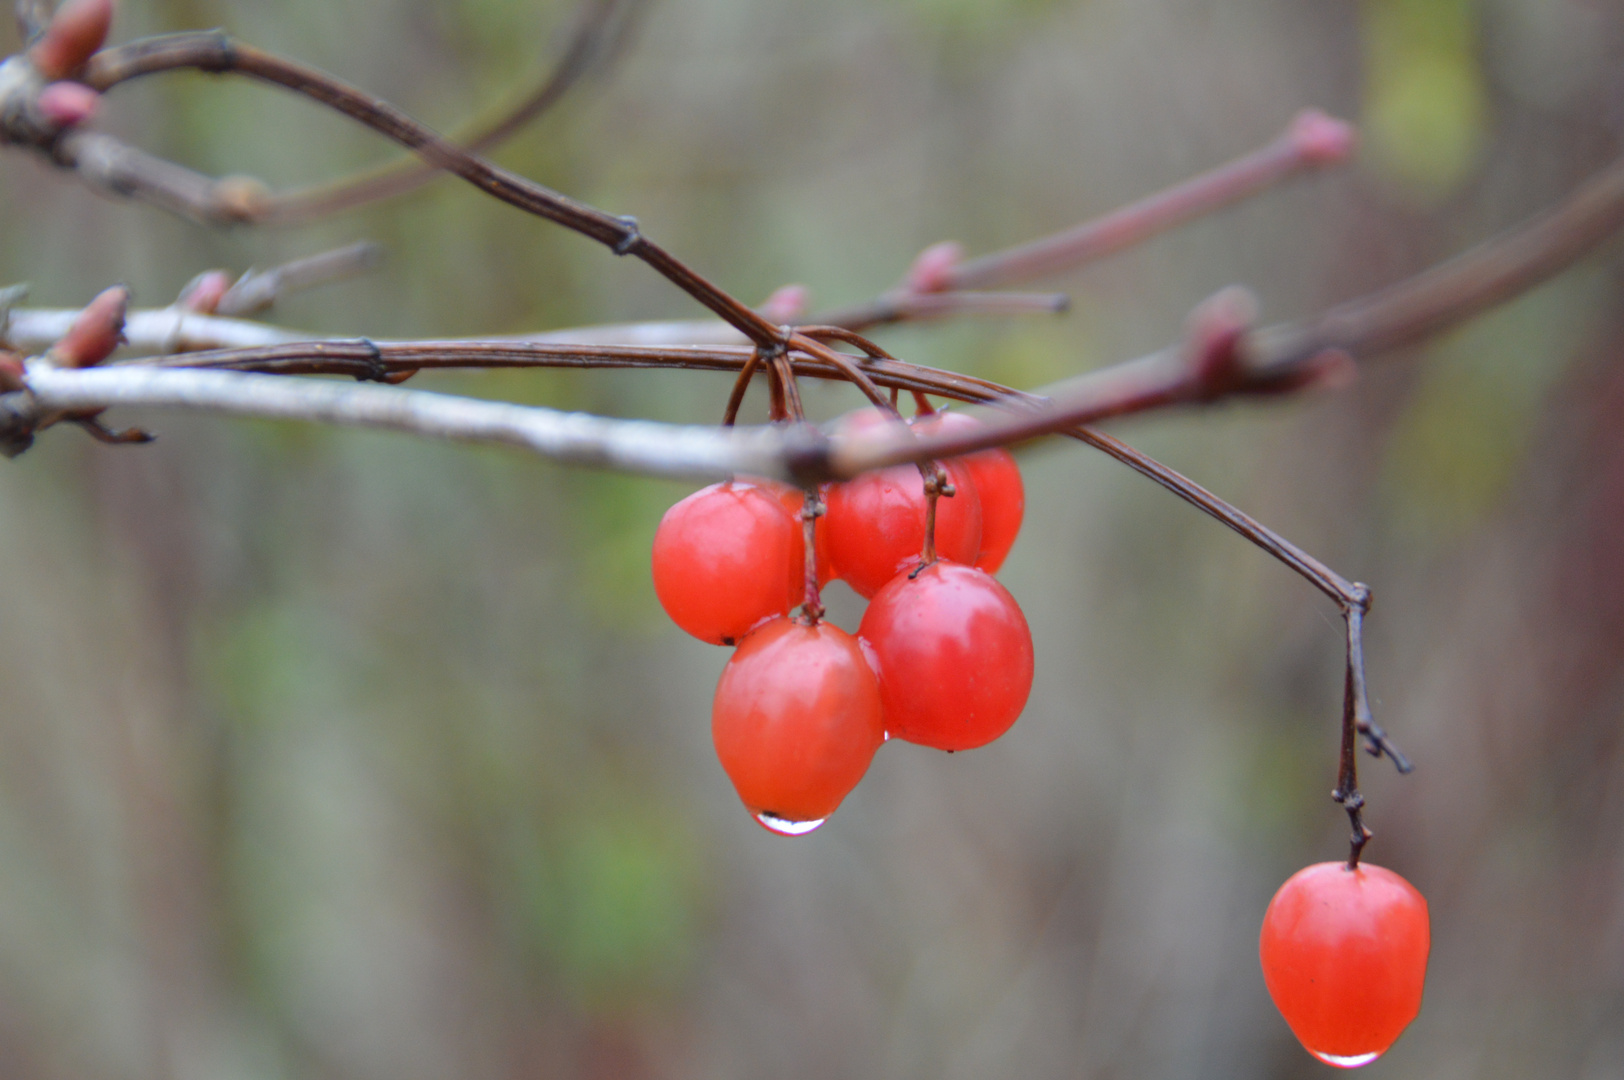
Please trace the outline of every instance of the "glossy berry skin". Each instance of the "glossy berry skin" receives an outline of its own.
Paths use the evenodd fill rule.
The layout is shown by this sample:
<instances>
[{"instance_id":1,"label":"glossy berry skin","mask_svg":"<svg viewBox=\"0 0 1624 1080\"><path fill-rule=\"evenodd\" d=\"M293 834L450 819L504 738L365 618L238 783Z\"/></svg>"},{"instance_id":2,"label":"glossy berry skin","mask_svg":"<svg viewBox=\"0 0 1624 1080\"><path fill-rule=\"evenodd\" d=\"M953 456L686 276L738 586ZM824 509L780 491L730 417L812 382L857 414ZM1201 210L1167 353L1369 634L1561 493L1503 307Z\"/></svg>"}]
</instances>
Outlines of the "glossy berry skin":
<instances>
[{"instance_id":1,"label":"glossy berry skin","mask_svg":"<svg viewBox=\"0 0 1624 1080\"><path fill-rule=\"evenodd\" d=\"M993 448L952 459L967 470L976 487L982 511L982 539L974 566L990 574L998 571L1016 540L1024 515L1024 486L1018 464L1011 452L1002 448ZM914 425L921 433L974 431L984 425L965 413L941 412L916 420Z\"/></svg>"},{"instance_id":2,"label":"glossy berry skin","mask_svg":"<svg viewBox=\"0 0 1624 1080\"><path fill-rule=\"evenodd\" d=\"M1264 917L1260 941L1262 968L1269 993L1295 1035L1312 1055L1332 1065L1351 1067L1366 1064L1387 1050L1419 1012L1430 945L1427 901L1404 878L1384 868L1363 864L1353 871L1341 862L1311 865L1290 878L1276 893Z\"/></svg>"},{"instance_id":3,"label":"glossy berry skin","mask_svg":"<svg viewBox=\"0 0 1624 1080\"><path fill-rule=\"evenodd\" d=\"M776 492L748 482L734 481L704 488L673 505L662 518L653 542L652 567L655 590L667 614L685 631L711 644L732 644L765 619L786 613L802 600L804 575L800 521L789 514Z\"/></svg>"},{"instance_id":4,"label":"glossy berry skin","mask_svg":"<svg viewBox=\"0 0 1624 1080\"><path fill-rule=\"evenodd\" d=\"M962 750L984 745L1005 732L1020 715L1031 688L1034 666L1032 637L1020 608L1002 585L983 571L943 560L932 564L910 579L906 573L897 576L873 598L860 624L859 637L878 678L887 727L891 736L945 750Z\"/></svg>"},{"instance_id":5,"label":"glossy berry skin","mask_svg":"<svg viewBox=\"0 0 1624 1080\"><path fill-rule=\"evenodd\" d=\"M772 620L745 637L721 674L713 703L712 730L717 755L746 807L759 818L766 815L784 822L818 822L832 813L863 776L885 736L878 685L855 638L825 621L812 628L787 617Z\"/></svg>"},{"instance_id":6,"label":"glossy berry skin","mask_svg":"<svg viewBox=\"0 0 1624 1080\"><path fill-rule=\"evenodd\" d=\"M922 553L927 509L923 478L915 465L902 465L865 473L848 482L830 485L827 495L826 531L829 556L836 575L847 581L861 596L872 598L898 573L918 567ZM956 495L937 499L935 550L943 557L970 565L981 550L982 513L973 480L962 466L949 462L943 466Z\"/></svg>"}]
</instances>

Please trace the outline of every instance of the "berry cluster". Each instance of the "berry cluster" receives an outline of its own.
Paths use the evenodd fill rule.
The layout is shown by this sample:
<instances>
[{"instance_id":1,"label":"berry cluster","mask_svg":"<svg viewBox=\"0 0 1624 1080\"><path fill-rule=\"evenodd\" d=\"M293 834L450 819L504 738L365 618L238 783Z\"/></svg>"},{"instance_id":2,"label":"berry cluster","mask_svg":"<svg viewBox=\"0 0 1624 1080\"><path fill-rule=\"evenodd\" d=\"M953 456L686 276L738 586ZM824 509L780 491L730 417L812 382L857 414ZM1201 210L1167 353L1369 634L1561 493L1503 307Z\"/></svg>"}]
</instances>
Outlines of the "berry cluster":
<instances>
[{"instance_id":1,"label":"berry cluster","mask_svg":"<svg viewBox=\"0 0 1624 1080\"><path fill-rule=\"evenodd\" d=\"M809 832L824 821L863 777L877 748L890 737L952 751L985 745L1011 727L1025 705L1033 675L1032 637L1017 603L994 577L1016 539L1025 507L1019 468L1007 450L992 449L923 468L898 465L811 493L768 480L738 479L704 488L670 507L656 532L652 557L654 586L664 609L683 630L709 643L738 646L721 675L713 703L712 732L719 759L746 807L765 827L788 836ZM817 589L838 577L871 601L855 637L821 620ZM928 413L914 419L914 430L930 431L978 423L963 414ZM872 409L845 419L846 430L899 421Z\"/></svg>"}]
</instances>

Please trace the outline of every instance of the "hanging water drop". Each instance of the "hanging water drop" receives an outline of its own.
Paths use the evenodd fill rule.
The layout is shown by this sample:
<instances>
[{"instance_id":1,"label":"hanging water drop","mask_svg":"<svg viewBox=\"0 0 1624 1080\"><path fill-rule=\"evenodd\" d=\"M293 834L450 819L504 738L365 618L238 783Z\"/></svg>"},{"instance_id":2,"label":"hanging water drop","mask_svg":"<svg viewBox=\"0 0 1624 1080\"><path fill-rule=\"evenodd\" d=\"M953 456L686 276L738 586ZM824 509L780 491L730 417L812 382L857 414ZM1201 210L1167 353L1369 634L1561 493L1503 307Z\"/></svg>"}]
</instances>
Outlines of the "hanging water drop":
<instances>
[{"instance_id":1,"label":"hanging water drop","mask_svg":"<svg viewBox=\"0 0 1624 1080\"><path fill-rule=\"evenodd\" d=\"M1316 1058L1327 1064L1341 1068L1356 1068L1370 1063L1380 1056L1379 1052L1372 1052L1355 1055L1342 1056L1319 1052L1310 1049L1310 1053Z\"/></svg>"},{"instance_id":2,"label":"hanging water drop","mask_svg":"<svg viewBox=\"0 0 1624 1080\"><path fill-rule=\"evenodd\" d=\"M762 826L779 835L798 836L807 834L822 826L827 819L823 818L812 820L795 821L779 817L764 811L755 813L755 818Z\"/></svg>"}]
</instances>

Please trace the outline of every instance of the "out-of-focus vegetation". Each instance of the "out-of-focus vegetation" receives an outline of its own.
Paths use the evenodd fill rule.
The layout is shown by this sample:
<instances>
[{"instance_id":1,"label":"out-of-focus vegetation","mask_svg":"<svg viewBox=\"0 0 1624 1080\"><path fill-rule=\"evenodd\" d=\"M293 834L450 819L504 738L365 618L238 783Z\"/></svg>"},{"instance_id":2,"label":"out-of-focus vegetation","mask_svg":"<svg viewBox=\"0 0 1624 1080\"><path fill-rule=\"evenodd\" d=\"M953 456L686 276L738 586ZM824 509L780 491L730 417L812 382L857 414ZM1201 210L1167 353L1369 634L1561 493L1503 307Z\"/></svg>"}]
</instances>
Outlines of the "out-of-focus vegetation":
<instances>
[{"instance_id":1,"label":"out-of-focus vegetation","mask_svg":"<svg viewBox=\"0 0 1624 1080\"><path fill-rule=\"evenodd\" d=\"M1214 523L1076 445L1025 450L1030 517L1003 576L1033 622L1039 669L1027 715L993 748L952 756L891 744L831 824L804 840L770 837L741 810L709 749L708 700L725 653L690 641L659 614L645 560L656 520L684 488L401 437L155 414L156 446L115 450L61 430L0 471L0 1075L23 1078L966 1077L1305 1077L1319 1072L1269 1006L1256 962L1256 932L1267 897L1292 870L1344 853L1345 820L1331 803L1341 686L1340 624L1321 596ZM1291 187L1058 282L1077 302L1064 319L909 327L883 339L906 358L1031 385L1168 342L1194 302L1231 281L1254 285L1270 318L1302 313L1411 272L1556 200L1616 151L1624 130L1624 10L1582 0L1062 0L656 1L625 58L497 155L508 166L623 214L749 300L802 280L822 305L862 299L891 283L924 244L951 237L983 251L1046 232L1258 145L1308 103L1364 122L1362 164ZM1430 898L1436 943L1424 1013L1371 1077L1616 1077L1624 1054L1624 325L1616 247L1558 281L1328 396L1179 413L1117 429L1376 590L1369 657L1381 718L1420 765L1412 778L1366 765L1372 861L1398 869ZM199 269L264 265L366 236L388 246L380 273L282 303L280 322L338 336L455 335L695 313L651 273L451 182L307 229L209 232L142 207L105 202L27 156L0 156L0 281L28 280L39 304L78 304L115 280L160 305ZM516 0L123 0L117 36L215 25L345 76L445 129L545 65L570 7ZM105 127L202 168L288 183L330 176L393 152L345 123L261 86L178 75L127 86L106 103ZM698 374L510 374L420 379L424 385L618 414L701 422L720 416L728 381ZM819 416L856 403L844 389L808 389ZM853 626L857 601L835 588L832 609Z\"/></svg>"}]
</instances>

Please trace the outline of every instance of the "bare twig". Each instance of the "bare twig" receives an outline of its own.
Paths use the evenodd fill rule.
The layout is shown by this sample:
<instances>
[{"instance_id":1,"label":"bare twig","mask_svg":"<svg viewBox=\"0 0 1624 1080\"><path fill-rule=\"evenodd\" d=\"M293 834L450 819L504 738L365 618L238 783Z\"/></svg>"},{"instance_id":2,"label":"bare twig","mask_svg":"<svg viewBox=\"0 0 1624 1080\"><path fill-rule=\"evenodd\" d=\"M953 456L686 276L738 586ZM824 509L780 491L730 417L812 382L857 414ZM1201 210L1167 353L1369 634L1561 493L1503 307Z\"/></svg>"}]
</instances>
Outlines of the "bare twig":
<instances>
[{"instance_id":1,"label":"bare twig","mask_svg":"<svg viewBox=\"0 0 1624 1080\"><path fill-rule=\"evenodd\" d=\"M779 329L642 234L633 218L613 216L496 166L457 147L395 107L315 69L236 42L221 32L169 35L98 52L86 70L85 82L102 91L129 79L155 73L185 69L240 74L292 90L336 110L420 154L431 165L449 171L504 202L578 232L609 247L615 254L635 256L745 335L754 345L771 348L781 342Z\"/></svg>"},{"instance_id":2,"label":"bare twig","mask_svg":"<svg viewBox=\"0 0 1624 1080\"><path fill-rule=\"evenodd\" d=\"M878 430L856 436L840 447L837 472L860 471L913 459L920 452L951 456L1077 425L1174 404L1210 401L1219 396L1276 394L1345 378L1349 359L1368 358L1403 347L1460 322L1553 276L1624 229L1624 158L1597 174L1560 206L1437 267L1374 294L1338 306L1314 318L1244 334L1233 343L1236 365L1225 371L1222 388L1215 388L1181 346L1057 383L1042 390L1048 402L1026 412L990 415L982 431L932 434L910 443Z\"/></svg>"},{"instance_id":3,"label":"bare twig","mask_svg":"<svg viewBox=\"0 0 1624 1080\"><path fill-rule=\"evenodd\" d=\"M618 54L645 5L645 0L586 0L577 14L566 45L549 72L529 91L492 119L451 134L450 140L471 152L481 153L500 145L563 99L583 79ZM416 158L408 157L337 180L270 195L259 209L254 221L274 225L301 224L362 205L406 193L433 179L440 170Z\"/></svg>"},{"instance_id":4,"label":"bare twig","mask_svg":"<svg viewBox=\"0 0 1624 1080\"><path fill-rule=\"evenodd\" d=\"M290 262L266 271L249 270L222 296L215 308L217 314L223 316L240 316L270 308L282 295L359 275L376 267L380 257L380 248L375 244L363 241L348 246Z\"/></svg>"},{"instance_id":5,"label":"bare twig","mask_svg":"<svg viewBox=\"0 0 1624 1080\"><path fill-rule=\"evenodd\" d=\"M1222 166L1100 217L1023 245L966 261L950 261L930 273L927 281L911 280L869 303L820 315L817 320L858 329L913 317L923 297L933 294L994 288L1068 270L1138 244L1158 234L1262 192L1293 176L1344 161L1354 146L1352 128L1316 110L1305 110L1270 144Z\"/></svg>"}]
</instances>

